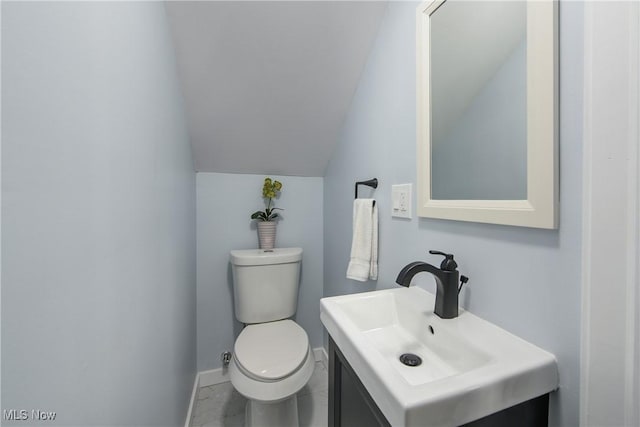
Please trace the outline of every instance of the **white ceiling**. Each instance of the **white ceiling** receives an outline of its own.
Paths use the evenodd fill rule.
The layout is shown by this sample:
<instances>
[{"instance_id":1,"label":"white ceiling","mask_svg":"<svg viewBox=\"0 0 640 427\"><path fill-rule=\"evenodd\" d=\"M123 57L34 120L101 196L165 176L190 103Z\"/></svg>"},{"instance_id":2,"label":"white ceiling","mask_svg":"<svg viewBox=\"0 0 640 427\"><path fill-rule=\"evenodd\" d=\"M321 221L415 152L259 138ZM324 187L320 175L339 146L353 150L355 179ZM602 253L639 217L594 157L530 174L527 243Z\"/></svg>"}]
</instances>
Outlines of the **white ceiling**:
<instances>
[{"instance_id":1,"label":"white ceiling","mask_svg":"<svg viewBox=\"0 0 640 427\"><path fill-rule=\"evenodd\" d=\"M256 1L166 2L177 55L178 65L186 106L188 123L196 171L311 176L323 176L340 128L347 112L386 6L386 2L370 1Z\"/></svg>"}]
</instances>

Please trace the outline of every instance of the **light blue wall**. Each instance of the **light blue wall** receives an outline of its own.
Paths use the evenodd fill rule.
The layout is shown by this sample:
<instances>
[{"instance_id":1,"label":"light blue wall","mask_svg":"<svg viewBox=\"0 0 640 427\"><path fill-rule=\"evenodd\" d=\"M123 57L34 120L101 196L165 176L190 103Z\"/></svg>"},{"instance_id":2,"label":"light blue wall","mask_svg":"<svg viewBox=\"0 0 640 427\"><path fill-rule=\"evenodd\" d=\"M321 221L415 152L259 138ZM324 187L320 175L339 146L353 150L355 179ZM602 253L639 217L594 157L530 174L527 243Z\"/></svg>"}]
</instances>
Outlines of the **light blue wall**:
<instances>
[{"instance_id":1,"label":"light blue wall","mask_svg":"<svg viewBox=\"0 0 640 427\"><path fill-rule=\"evenodd\" d=\"M2 2L2 409L37 409L57 412L56 421L43 424L73 426L174 426L183 424L196 370L195 315L195 180L172 44L162 3L146 2ZM44 425L32 420L12 423L16 425Z\"/></svg>"},{"instance_id":2,"label":"light blue wall","mask_svg":"<svg viewBox=\"0 0 640 427\"><path fill-rule=\"evenodd\" d=\"M344 127L325 176L325 237L324 292L326 296L393 287L396 275L405 264L417 260L440 261L426 252L430 249L439 249L455 254L462 273L472 278L461 295L462 304L476 314L554 353L559 361L561 389L552 396L550 421L553 426L578 426L581 240L582 82L583 5L577 2L560 2L560 194L560 229L554 231L429 219L402 220L390 218L390 185L416 182L415 19L416 3L390 2ZM363 189L362 196L374 195L380 208L379 281L363 283L347 280L345 276L351 241L351 215L354 181L373 177L379 178L380 187L372 192ZM427 275L419 275L413 282L434 292L433 280Z\"/></svg>"},{"instance_id":3,"label":"light blue wall","mask_svg":"<svg viewBox=\"0 0 640 427\"><path fill-rule=\"evenodd\" d=\"M197 303L198 367L200 371L221 367L220 354L226 350L232 351L235 339L241 330L241 324L235 320L233 308L233 283L229 255L230 250L258 248L258 238L255 224L250 218L251 213L264 208L261 191L265 175L206 173L197 173L197 266L198 299ZM295 320L307 331L312 347L322 347L322 328L319 318L319 301L322 296L323 284L323 179L319 177L299 177L270 175L283 183L283 188L275 206L285 209L277 227L276 247L303 247L299 300Z\"/></svg>"}]
</instances>

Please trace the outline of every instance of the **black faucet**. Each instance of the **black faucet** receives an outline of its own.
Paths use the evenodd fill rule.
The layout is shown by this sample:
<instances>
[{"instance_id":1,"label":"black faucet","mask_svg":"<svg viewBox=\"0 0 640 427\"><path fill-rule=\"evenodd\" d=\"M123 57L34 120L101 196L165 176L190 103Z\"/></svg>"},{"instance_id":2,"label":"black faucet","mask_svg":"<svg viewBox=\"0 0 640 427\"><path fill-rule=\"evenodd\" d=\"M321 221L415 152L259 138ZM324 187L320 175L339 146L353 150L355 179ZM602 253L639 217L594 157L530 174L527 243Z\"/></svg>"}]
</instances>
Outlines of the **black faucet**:
<instances>
[{"instance_id":1,"label":"black faucet","mask_svg":"<svg viewBox=\"0 0 640 427\"><path fill-rule=\"evenodd\" d=\"M462 285L469 280L465 275L460 278L461 284L458 288L459 274L453 254L447 254L440 251L429 250L430 254L442 255L446 257L442 262L439 268L427 263L419 261L413 262L405 266L397 276L396 283L402 286L409 287L411 281L414 276L421 272L428 272L434 275L436 282L436 288L435 314L444 319L450 319L458 316L458 295Z\"/></svg>"}]
</instances>

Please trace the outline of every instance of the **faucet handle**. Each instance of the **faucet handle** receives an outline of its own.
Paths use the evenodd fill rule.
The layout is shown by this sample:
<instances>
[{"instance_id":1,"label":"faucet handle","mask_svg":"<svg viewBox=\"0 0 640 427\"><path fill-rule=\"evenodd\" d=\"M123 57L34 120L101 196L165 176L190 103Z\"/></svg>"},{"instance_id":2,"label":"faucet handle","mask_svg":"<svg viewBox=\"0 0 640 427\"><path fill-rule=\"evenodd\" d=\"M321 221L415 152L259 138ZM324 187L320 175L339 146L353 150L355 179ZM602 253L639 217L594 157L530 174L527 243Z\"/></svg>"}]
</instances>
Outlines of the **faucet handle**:
<instances>
[{"instance_id":1,"label":"faucet handle","mask_svg":"<svg viewBox=\"0 0 640 427\"><path fill-rule=\"evenodd\" d=\"M445 257L440 266L440 269L446 271L454 271L456 270L458 265L457 264L454 259L454 255L435 250L429 250L429 254L441 255Z\"/></svg>"}]
</instances>

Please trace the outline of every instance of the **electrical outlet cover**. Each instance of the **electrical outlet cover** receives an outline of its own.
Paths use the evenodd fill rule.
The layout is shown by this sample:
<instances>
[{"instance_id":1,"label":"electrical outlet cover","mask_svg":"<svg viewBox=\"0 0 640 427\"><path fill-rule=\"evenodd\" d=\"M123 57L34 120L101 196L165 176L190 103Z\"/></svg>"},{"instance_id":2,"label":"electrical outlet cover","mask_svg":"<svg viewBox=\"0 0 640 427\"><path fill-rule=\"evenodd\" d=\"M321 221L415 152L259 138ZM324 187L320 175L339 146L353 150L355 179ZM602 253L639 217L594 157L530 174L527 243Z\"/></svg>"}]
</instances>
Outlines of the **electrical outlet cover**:
<instances>
[{"instance_id":1,"label":"electrical outlet cover","mask_svg":"<svg viewBox=\"0 0 640 427\"><path fill-rule=\"evenodd\" d=\"M392 216L402 218L412 218L412 183L407 184L402 184L392 185Z\"/></svg>"}]
</instances>

